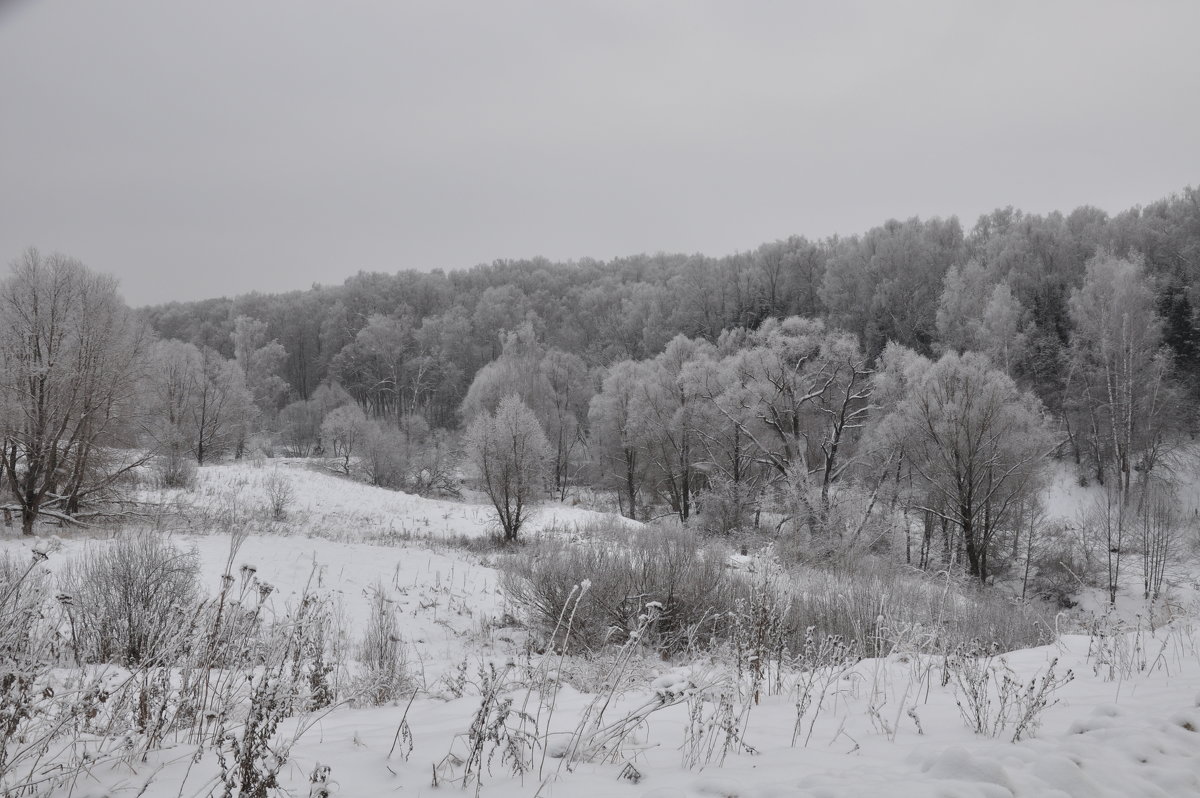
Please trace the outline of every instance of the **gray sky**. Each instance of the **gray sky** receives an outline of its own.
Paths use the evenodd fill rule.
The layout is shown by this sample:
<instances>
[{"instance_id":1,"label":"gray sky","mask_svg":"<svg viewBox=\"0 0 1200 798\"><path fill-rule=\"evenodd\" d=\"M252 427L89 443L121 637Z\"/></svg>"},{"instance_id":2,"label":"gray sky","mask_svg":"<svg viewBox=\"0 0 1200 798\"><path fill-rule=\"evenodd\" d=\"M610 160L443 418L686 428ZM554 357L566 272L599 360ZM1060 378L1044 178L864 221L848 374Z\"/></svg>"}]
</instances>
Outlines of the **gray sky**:
<instances>
[{"instance_id":1,"label":"gray sky","mask_svg":"<svg viewBox=\"0 0 1200 798\"><path fill-rule=\"evenodd\" d=\"M727 254L795 233L815 237L860 232L891 217L958 215L968 228L980 213L1008 203L1037 213L1091 203L1111 212L1159 198L1200 180L1200 2L877 3L621 0L524 2L224 0L43 0L0 5L0 262L12 261L26 245L64 252L119 278L131 304L338 283L357 270L463 268L498 258L611 256L658 250Z\"/></svg>"}]
</instances>

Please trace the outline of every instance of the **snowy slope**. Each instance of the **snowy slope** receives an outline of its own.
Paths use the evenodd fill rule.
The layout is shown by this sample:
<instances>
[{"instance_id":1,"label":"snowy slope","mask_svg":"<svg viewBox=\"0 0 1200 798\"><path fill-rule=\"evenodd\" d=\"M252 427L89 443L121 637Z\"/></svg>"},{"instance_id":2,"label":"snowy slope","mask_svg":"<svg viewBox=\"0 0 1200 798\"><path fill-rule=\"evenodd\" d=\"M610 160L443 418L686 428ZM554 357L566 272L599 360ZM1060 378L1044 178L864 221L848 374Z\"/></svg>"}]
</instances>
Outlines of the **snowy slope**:
<instances>
[{"instance_id":1,"label":"snowy slope","mask_svg":"<svg viewBox=\"0 0 1200 798\"><path fill-rule=\"evenodd\" d=\"M494 531L494 511L479 498L474 501L438 500L378 488L322 470L311 460L279 459L207 466L199 469L194 490L142 490L138 498L148 503L165 505L176 509L183 520L173 520L176 527L203 533L221 530L233 523L250 526L257 532L325 537L340 540L394 541L412 538L441 539L460 537L480 537ZM570 529L614 516L550 502L540 507L523 530L529 536L548 529ZM288 507L286 521L272 521L265 482L274 473L289 481L294 495Z\"/></svg>"},{"instance_id":2,"label":"snowy slope","mask_svg":"<svg viewBox=\"0 0 1200 798\"><path fill-rule=\"evenodd\" d=\"M993 665L1023 685L1043 679L1052 662L1060 679L1069 668L1075 677L1055 692L1036 732L1014 744L1010 725L995 739L970 732L959 708L963 696L938 659L905 654L857 663L830 683L815 714L809 707L794 737L803 674L789 674L776 693L763 689L758 702L723 657L676 663L637 658L622 665L612 653L590 658L543 657L526 650L522 630L506 626L507 609L486 557L445 541L487 534L488 511L477 504L427 500L364 486L285 463L296 494L285 521L271 519L262 482L271 470L248 465L206 467L192 494L147 492L143 497L177 503L167 527L176 545L198 550L205 585L213 590L228 561L235 571L248 564L279 591L271 599L281 612L308 584L337 598L342 608L341 632L351 643L362 627L372 587L381 583L400 607L410 668L420 689L405 719L413 735L411 754L403 745L389 757L405 707L338 708L325 715L296 719L279 730L283 741L302 728L280 777L292 795L311 795L310 775L318 765L330 766L330 794L343 796L428 795L476 791L477 783L460 784L467 735L481 702L479 669L492 665L503 677L505 695L536 713L549 745L530 753L527 772L515 775L499 748L486 748L480 795L506 796L711 798L715 796L833 798L882 795L900 798L1200 796L1200 636L1195 607L1176 607L1177 620L1152 629L1141 618L1094 636L1064 634L1056 645L1011 653ZM144 795L150 798L209 795L216 787L213 756L192 763L193 749L180 745L152 754L147 762L95 767L87 784L77 783L74 796ZM561 758L578 731L583 740L647 707L652 709L606 757ZM590 524L599 516L575 508L550 507L536 521L542 530ZM100 535L65 531L49 565L89 546L107 545ZM231 531L252 531L230 559ZM5 549L27 549L32 543L10 536L0 542ZM595 722L598 695L607 706L602 721ZM737 728L736 738L727 737L721 718ZM723 695L731 712L719 714Z\"/></svg>"}]
</instances>

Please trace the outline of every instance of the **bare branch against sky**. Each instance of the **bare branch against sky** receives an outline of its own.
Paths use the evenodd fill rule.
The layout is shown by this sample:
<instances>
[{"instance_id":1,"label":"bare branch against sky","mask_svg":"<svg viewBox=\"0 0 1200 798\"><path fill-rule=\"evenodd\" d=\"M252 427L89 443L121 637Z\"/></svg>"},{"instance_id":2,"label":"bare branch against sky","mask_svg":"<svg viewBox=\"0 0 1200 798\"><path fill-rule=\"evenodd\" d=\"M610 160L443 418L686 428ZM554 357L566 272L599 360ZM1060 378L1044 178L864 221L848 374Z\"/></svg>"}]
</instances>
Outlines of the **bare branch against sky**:
<instances>
[{"instance_id":1,"label":"bare branch against sky","mask_svg":"<svg viewBox=\"0 0 1200 798\"><path fill-rule=\"evenodd\" d=\"M119 278L133 304L339 282L354 271L465 267L497 258L543 255L557 259L663 250L724 254L797 232L812 237L859 232L890 217L959 215L967 226L980 213L1009 203L1037 213L1091 203L1111 212L1158 198L1200 179L1200 69L1195 58L1200 2L830 3L597 0L593 2L380 2L45 0L0 7L0 260L9 261L28 245L63 251Z\"/></svg>"}]
</instances>

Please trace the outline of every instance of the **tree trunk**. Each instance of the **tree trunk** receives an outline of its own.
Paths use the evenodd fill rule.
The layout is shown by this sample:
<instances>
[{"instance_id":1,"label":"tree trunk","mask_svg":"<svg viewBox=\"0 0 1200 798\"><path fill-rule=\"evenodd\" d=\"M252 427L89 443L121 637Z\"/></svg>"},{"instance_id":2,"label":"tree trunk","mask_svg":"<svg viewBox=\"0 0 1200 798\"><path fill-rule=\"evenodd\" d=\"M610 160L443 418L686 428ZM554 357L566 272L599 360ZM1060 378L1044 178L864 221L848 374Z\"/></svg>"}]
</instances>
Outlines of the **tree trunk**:
<instances>
[{"instance_id":1,"label":"tree trunk","mask_svg":"<svg viewBox=\"0 0 1200 798\"><path fill-rule=\"evenodd\" d=\"M680 491L680 515L683 522L687 521L690 514L690 495L691 491L690 470L690 444L685 431L681 448L681 463L682 469Z\"/></svg>"},{"instance_id":2,"label":"tree trunk","mask_svg":"<svg viewBox=\"0 0 1200 798\"><path fill-rule=\"evenodd\" d=\"M982 557L975 538L975 533L972 515L968 508L964 507L959 509L959 520L962 532L965 551L968 561L968 572L971 576L976 577L982 582L986 583L986 560Z\"/></svg>"},{"instance_id":3,"label":"tree trunk","mask_svg":"<svg viewBox=\"0 0 1200 798\"><path fill-rule=\"evenodd\" d=\"M637 456L627 449L625 458L626 470L625 478L628 501L628 517L636 521L636 477L635 473L636 469L635 458Z\"/></svg>"}]
</instances>

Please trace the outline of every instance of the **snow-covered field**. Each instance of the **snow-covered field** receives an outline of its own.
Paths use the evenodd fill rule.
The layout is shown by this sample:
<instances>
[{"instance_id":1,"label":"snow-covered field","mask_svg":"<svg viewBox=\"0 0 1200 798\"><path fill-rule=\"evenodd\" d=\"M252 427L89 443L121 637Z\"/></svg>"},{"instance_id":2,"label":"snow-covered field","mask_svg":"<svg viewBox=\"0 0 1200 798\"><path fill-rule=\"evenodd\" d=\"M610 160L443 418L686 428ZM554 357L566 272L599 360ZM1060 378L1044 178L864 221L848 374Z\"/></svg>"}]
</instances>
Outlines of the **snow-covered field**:
<instances>
[{"instance_id":1,"label":"snow-covered field","mask_svg":"<svg viewBox=\"0 0 1200 798\"><path fill-rule=\"evenodd\" d=\"M919 796L933 798L1200 796L1200 633L1195 606L1175 608L1176 620L1153 629L1132 610L1097 634L1063 633L1054 646L1018 651L992 661L993 686L1009 673L1018 693L1071 671L1074 678L1047 692L1051 704L1025 739L1014 743L1015 715L995 739L968 730L960 703L969 706L959 679L941 660L902 652L831 670L797 722L806 676L788 673L777 688L760 687L758 698L721 657L673 663L612 653L586 659L529 652L524 631L513 624L488 556L456 542L489 533L489 510L480 504L429 500L365 486L294 464L206 466L193 493L144 493L142 500L173 504L174 512L157 520L176 545L199 553L204 584L214 592L225 567L249 565L278 591L270 599L281 613L307 588L333 597L341 608L340 633L352 643L365 623L372 589L382 584L400 611L408 663L419 691L411 707L348 708L287 722L277 732L284 740L302 728L280 777L291 795L373 796L455 794L469 760L468 735L495 671L499 692L529 713L547 744L524 757L527 772L514 774L508 755L521 759L521 722L510 714L504 743L483 743L480 779L464 786L468 792L499 796L643 796L647 798ZM144 761L98 766L74 785L74 796L205 796L218 789L212 755L193 763L194 747L170 744ZM530 532L558 533L599 521L598 513L551 505L539 513ZM295 491L284 520L273 520L263 482L278 467ZM106 541L94 533L62 533L49 565ZM9 533L0 544L15 551L35 545ZM412 746L394 745L402 718L412 733ZM330 767L328 781L312 785L310 776L321 764ZM230 559L231 532L250 532ZM980 710L993 718L1002 711L995 699Z\"/></svg>"},{"instance_id":2,"label":"snow-covered field","mask_svg":"<svg viewBox=\"0 0 1200 798\"><path fill-rule=\"evenodd\" d=\"M367 540L378 543L398 543L410 539L443 540L456 537L480 537L493 531L491 507L479 496L468 497L468 501L437 500L373 487L319 468L314 461L280 458L258 462L208 466L199 470L194 490L143 490L138 498L149 503L167 505L181 517L170 522L176 529L210 533L233 523L251 527L255 532L343 540ZM590 524L606 515L557 503L544 504L526 526L527 535L551 528L564 529ZM276 473L285 479L293 491L285 521L273 521L266 483Z\"/></svg>"}]
</instances>

